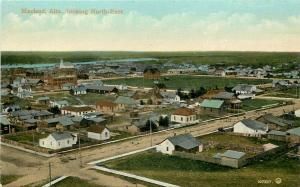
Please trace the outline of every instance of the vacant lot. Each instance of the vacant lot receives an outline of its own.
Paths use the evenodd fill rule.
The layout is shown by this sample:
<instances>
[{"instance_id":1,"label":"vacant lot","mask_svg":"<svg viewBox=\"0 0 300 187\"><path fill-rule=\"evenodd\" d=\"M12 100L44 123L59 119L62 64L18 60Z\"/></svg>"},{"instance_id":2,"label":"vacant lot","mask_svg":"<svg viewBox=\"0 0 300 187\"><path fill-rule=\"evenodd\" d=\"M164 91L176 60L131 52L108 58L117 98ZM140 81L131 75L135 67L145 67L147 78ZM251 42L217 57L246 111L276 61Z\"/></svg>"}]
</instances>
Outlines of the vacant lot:
<instances>
[{"instance_id":1,"label":"vacant lot","mask_svg":"<svg viewBox=\"0 0 300 187\"><path fill-rule=\"evenodd\" d=\"M5 138L11 140L21 143L30 144L31 146L34 142L34 144L38 144L39 140L39 139L47 137L49 135L46 133L42 134L42 133L33 132L35 133L30 133L14 134L6 135Z\"/></svg>"},{"instance_id":2,"label":"vacant lot","mask_svg":"<svg viewBox=\"0 0 300 187\"><path fill-rule=\"evenodd\" d=\"M272 82L270 80L262 79L251 79L231 78L211 77L199 76L179 75L177 76L169 76L169 80L165 80L162 78L158 81L161 83L165 84L168 90L169 89L176 89L180 88L188 90L193 89L199 89L201 86L207 88L207 89L212 88L210 89L219 88L223 88L226 86L232 86L232 87L238 84L244 83L247 84L260 84ZM144 87L153 87L154 85L154 81L152 80L148 80L141 78L122 78L124 79L104 80L104 83L109 84L124 84L129 86Z\"/></svg>"},{"instance_id":3,"label":"vacant lot","mask_svg":"<svg viewBox=\"0 0 300 187\"><path fill-rule=\"evenodd\" d=\"M258 180L269 180L272 182L266 186L279 186L273 181L279 177L282 179L282 186L296 187L300 185L300 181L298 179L300 169L299 160L287 158L283 156L270 157L264 161L244 167L240 169L233 169L208 163L171 156L168 156L157 153L143 153L126 158L117 160L107 163L107 167L113 168L119 170L125 171L139 175L167 182L185 187L203 186L208 187L215 187L228 186L232 187L237 186L265 186L265 184L259 184Z\"/></svg>"},{"instance_id":4,"label":"vacant lot","mask_svg":"<svg viewBox=\"0 0 300 187\"><path fill-rule=\"evenodd\" d=\"M290 89L282 90L272 90L267 94L266 95L266 96L277 97L292 98L300 98L300 91L299 87L298 90L295 88L288 88Z\"/></svg>"},{"instance_id":5,"label":"vacant lot","mask_svg":"<svg viewBox=\"0 0 300 187\"><path fill-rule=\"evenodd\" d=\"M257 99L253 99L249 100L244 100L242 104L242 110L246 110L247 111L261 108L262 107L271 105L278 104L282 103L282 101L276 100Z\"/></svg>"},{"instance_id":6,"label":"vacant lot","mask_svg":"<svg viewBox=\"0 0 300 187\"><path fill-rule=\"evenodd\" d=\"M7 184L8 184L16 180L22 176L16 175L1 175L0 180L0 184L4 185Z\"/></svg>"},{"instance_id":7,"label":"vacant lot","mask_svg":"<svg viewBox=\"0 0 300 187\"><path fill-rule=\"evenodd\" d=\"M88 187L104 187L102 186L97 184L91 183L89 181L81 179L77 177L69 177L51 186L56 187L83 187L81 186Z\"/></svg>"}]
</instances>

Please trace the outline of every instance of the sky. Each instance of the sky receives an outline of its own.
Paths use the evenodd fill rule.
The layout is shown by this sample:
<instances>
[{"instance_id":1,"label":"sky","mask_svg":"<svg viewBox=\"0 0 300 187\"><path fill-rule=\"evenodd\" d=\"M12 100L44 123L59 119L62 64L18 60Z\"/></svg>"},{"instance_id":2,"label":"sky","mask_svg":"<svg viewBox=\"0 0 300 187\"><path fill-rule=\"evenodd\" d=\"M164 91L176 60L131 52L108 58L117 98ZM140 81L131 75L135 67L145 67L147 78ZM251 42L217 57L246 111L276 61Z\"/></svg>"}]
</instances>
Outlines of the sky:
<instances>
[{"instance_id":1,"label":"sky","mask_svg":"<svg viewBox=\"0 0 300 187\"><path fill-rule=\"evenodd\" d=\"M295 51L300 52L300 0L294 0L180 0L141 0L131 1L127 0L61 1L49 1L45 0L35 1L15 1L1 0L1 51ZM91 12L92 9L109 11L113 9L114 13L102 14L95 14ZM55 14L49 11L53 9L61 11ZM39 14L35 10L46 11Z\"/></svg>"}]
</instances>

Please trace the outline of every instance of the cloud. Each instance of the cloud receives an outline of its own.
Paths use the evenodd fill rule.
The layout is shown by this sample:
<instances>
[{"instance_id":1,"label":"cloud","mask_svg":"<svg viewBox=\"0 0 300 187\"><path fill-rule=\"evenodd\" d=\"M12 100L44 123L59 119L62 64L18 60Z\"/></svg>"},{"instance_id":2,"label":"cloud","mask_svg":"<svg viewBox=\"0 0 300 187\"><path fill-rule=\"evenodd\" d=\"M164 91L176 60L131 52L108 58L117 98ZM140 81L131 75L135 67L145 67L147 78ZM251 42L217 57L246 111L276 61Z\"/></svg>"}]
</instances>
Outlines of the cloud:
<instances>
[{"instance_id":1,"label":"cloud","mask_svg":"<svg viewBox=\"0 0 300 187\"><path fill-rule=\"evenodd\" d=\"M72 15L68 14L58 15L40 15L22 16L12 13L7 14L3 18L3 28L2 32L3 36L2 50L254 50L277 51L299 51L300 33L300 15L277 19L271 19L261 18L249 13L236 13L218 12L209 14L204 16L194 12L167 14L158 18L132 11L122 15L108 15L104 16L94 15Z\"/></svg>"}]
</instances>

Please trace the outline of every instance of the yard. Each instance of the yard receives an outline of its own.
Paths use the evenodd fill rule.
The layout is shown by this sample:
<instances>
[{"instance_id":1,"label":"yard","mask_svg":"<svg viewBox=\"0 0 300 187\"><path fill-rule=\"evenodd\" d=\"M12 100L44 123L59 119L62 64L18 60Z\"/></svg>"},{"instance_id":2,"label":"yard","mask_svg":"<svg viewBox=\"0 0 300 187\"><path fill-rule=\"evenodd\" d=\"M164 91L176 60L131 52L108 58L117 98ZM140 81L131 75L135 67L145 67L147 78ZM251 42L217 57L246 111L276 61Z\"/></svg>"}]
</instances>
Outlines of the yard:
<instances>
[{"instance_id":1,"label":"yard","mask_svg":"<svg viewBox=\"0 0 300 187\"><path fill-rule=\"evenodd\" d=\"M21 143L29 144L32 145L34 141L34 144L38 144L39 140L39 139L47 137L49 135L46 133L42 134L42 133L33 132L35 133L26 133L12 134L6 135L5 138L9 140L15 141Z\"/></svg>"},{"instance_id":2,"label":"yard","mask_svg":"<svg viewBox=\"0 0 300 187\"><path fill-rule=\"evenodd\" d=\"M157 153L152 153L149 152L135 155L125 158L109 162L106 165L107 167L128 172L147 177L179 185L184 187L199 186L212 187L219 186L265 186L265 184L260 184L259 180L270 180L270 184L267 186L279 186L273 181L279 177L282 179L282 185L292 187L296 187L300 185L300 181L298 179L300 169L299 160L285 157L284 155L280 156L269 157L264 161L247 166L240 169L233 169L200 161L190 160L172 156L168 156Z\"/></svg>"},{"instance_id":3,"label":"yard","mask_svg":"<svg viewBox=\"0 0 300 187\"><path fill-rule=\"evenodd\" d=\"M88 93L84 95L80 95L76 97L80 98L78 99L84 102L84 104L91 105L95 105L96 102L102 100L107 100L111 101L115 100L115 96L111 95L105 95L97 93Z\"/></svg>"},{"instance_id":4,"label":"yard","mask_svg":"<svg viewBox=\"0 0 300 187\"><path fill-rule=\"evenodd\" d=\"M270 90L269 93L266 94L266 96L277 97L292 98L300 98L300 91L299 87L297 91L297 88L288 88L290 89L282 90Z\"/></svg>"},{"instance_id":5,"label":"yard","mask_svg":"<svg viewBox=\"0 0 300 187\"><path fill-rule=\"evenodd\" d=\"M162 77L159 81L160 83L164 83L166 85L167 89L176 89L180 88L189 90L192 89L197 89L202 86L208 89L209 88L223 88L226 86L234 86L237 84L245 83L248 84L255 84L270 83L271 81L272 80L260 79L249 79L233 78L215 77L195 76L183 75L180 75L176 76L169 76L169 80L164 80ZM129 86L144 87L153 87L154 85L154 81L152 80L147 80L143 78L124 78L122 79L104 80L103 82L107 84L124 84Z\"/></svg>"},{"instance_id":6,"label":"yard","mask_svg":"<svg viewBox=\"0 0 300 187\"><path fill-rule=\"evenodd\" d=\"M267 106L271 105L278 104L282 103L282 101L275 100L259 99L251 99L247 100L244 100L242 103L242 110L243 110L247 111L261 108Z\"/></svg>"}]
</instances>

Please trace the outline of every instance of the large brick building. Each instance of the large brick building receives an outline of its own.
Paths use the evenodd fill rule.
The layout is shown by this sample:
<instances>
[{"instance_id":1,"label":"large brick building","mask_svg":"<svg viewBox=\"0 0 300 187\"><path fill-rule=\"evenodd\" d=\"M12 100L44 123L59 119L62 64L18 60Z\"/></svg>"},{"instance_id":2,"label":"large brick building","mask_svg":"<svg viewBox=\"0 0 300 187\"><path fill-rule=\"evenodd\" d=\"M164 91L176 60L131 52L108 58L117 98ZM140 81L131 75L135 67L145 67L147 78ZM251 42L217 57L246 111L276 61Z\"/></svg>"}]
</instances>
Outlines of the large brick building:
<instances>
[{"instance_id":1,"label":"large brick building","mask_svg":"<svg viewBox=\"0 0 300 187\"><path fill-rule=\"evenodd\" d=\"M76 71L73 64L69 62L63 62L61 59L61 61L58 67L57 67L52 71L48 74L47 78L47 82L48 86L53 87L60 87L63 85L61 84L68 83L77 84L77 78Z\"/></svg>"},{"instance_id":2,"label":"large brick building","mask_svg":"<svg viewBox=\"0 0 300 187\"><path fill-rule=\"evenodd\" d=\"M143 74L145 79L150 79L155 80L160 79L160 71L156 68L148 67L144 70Z\"/></svg>"}]
</instances>

